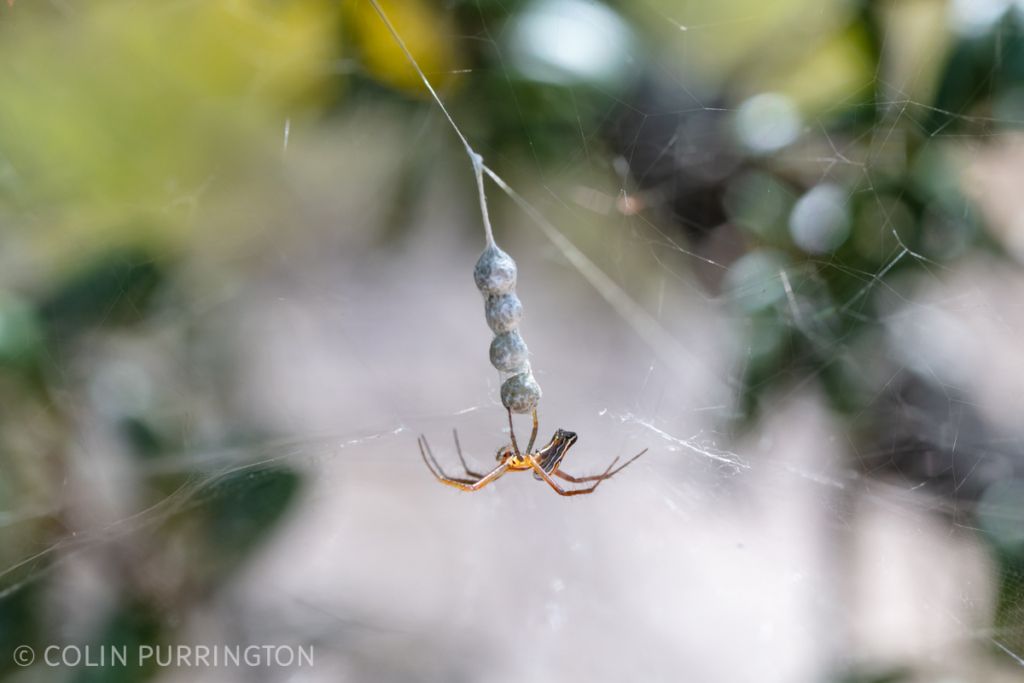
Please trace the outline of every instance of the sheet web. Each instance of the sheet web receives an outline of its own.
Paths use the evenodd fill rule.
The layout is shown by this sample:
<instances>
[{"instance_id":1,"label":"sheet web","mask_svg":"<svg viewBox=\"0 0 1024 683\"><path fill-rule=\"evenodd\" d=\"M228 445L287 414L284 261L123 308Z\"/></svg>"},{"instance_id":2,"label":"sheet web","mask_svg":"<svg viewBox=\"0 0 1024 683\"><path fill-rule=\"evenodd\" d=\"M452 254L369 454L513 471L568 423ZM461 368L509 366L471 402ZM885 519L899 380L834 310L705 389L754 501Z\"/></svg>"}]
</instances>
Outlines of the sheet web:
<instances>
[{"instance_id":1,"label":"sheet web","mask_svg":"<svg viewBox=\"0 0 1024 683\"><path fill-rule=\"evenodd\" d=\"M623 680L629 674L660 680L937 680L1024 680L1023 459L1015 405L1024 376L1015 343L1024 321L1014 293L1024 290L1010 227L1001 233L1002 202L985 190L1003 162L986 145L1012 147L1024 118L1010 105L982 115L915 99L879 67L861 92L891 94L801 111L791 100L745 85L749 97L722 97L659 64L635 92L602 83L583 95L513 50L515 25L491 25L482 5L478 33L449 38L486 46L508 87L474 95L434 88L453 74L422 69L388 3L368 1L429 92L417 133L392 144L372 138L372 151L399 166L419 163L413 144L439 151L442 180L428 179L407 251L382 253L353 237L340 275L323 271L262 282L245 294L214 302L197 296L188 320L158 320L144 342L201 329L244 320L273 342L245 355L255 377L241 382L231 400L290 438L259 437L231 449L191 448L147 462L135 473L157 500L133 511L106 508L95 522L20 555L0 571L0 599L70 576L195 512L215 508L245 481L285 467L306 482L274 539L216 613L246 623L242 638L292 637L324 644L325 669L359 680L406 676L416 680ZM507 477L477 494L464 494L437 485L417 457L416 436L423 432L446 469L457 472L453 427L473 464L485 469L507 437L497 378L477 352L487 340L469 272L492 220L499 244L517 260L532 360L542 385L541 440L558 427L573 428L582 438L564 465L576 475L600 471L614 455L651 451L588 498L563 500L526 476ZM574 111L574 153L548 160L515 70L546 78ZM704 23L693 6L643 2L639 20L676 30L673 59L703 61L697 47L759 18L751 13ZM497 97L522 149L479 156L491 144L481 101ZM49 509L13 507L1 522L9 529L68 507L65 491ZM473 170L480 209L453 208L439 196L463 190ZM888 174L911 172L891 154L916 146L917 175L903 185ZM382 193L355 208L359 223L390 213ZM841 128L834 110L883 112L870 124ZM301 154L301 127L289 117L284 125L284 154ZM949 188L927 171L957 163L968 167ZM344 178L346 197L375 191L355 173ZM89 472L84 481L121 482L120 471ZM178 637L195 642L210 632L200 622ZM546 4L588 13L596 6L583 1ZM450 152L460 141L469 159L461 171ZM332 386L344 395L335 406L324 404ZM372 76L373 66L356 61L349 69ZM741 159L734 137L754 147ZM469 228L450 237L452 219ZM528 425L516 419L520 443Z\"/></svg>"}]
</instances>

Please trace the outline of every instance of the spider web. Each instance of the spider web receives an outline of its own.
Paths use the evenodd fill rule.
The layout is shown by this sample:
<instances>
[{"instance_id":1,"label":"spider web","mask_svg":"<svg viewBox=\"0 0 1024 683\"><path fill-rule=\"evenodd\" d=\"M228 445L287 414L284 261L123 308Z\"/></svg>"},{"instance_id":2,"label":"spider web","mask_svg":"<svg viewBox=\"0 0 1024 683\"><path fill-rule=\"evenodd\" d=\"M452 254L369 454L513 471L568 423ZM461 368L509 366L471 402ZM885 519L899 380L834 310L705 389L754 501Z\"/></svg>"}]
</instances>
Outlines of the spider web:
<instances>
[{"instance_id":1,"label":"spider web","mask_svg":"<svg viewBox=\"0 0 1024 683\"><path fill-rule=\"evenodd\" d=\"M1019 404L1023 372L1016 340L1024 326L1016 296L1024 280L1012 258L974 249L944 260L905 241L891 191L879 186L873 165L906 126L924 129L936 114L948 122L929 132L928 146L955 141L954 123L981 125L972 141L1006 137L1024 118L971 116L917 101L876 72L893 97L865 104L890 112L861 159L830 130L828 117L803 122L825 146L787 146L776 154L813 172L815 186L845 178L877 208L879 265L866 271L825 253L798 264L773 257L743 260L672 225L665 186L649 182L689 144L717 145L713 127L648 138L643 134L686 112L724 122L742 117L744 102L723 104L662 66L684 105L648 108L608 92L596 116L577 109L578 145L558 163L543 161L514 87L499 93L531 152L469 163L457 147L475 155L471 94L431 93L412 113L358 100L326 138L290 117L281 122L289 217L319 226L292 240L266 235L273 245L251 259L243 284L215 292L181 286L185 311L150 321L140 333L105 336L59 369L64 384L84 387L78 440L67 481L24 502L14 495L0 527L12 531L55 516L68 526L58 540L21 539L2 559L0 599L54 584L53 613L72 615L70 633L89 632L91 607L110 599L102 570L114 559L145 568L143 539L177 520L216 505L226 487L281 466L298 471L305 485L272 539L218 600L182 617L181 642L314 642L318 649L316 676L346 680L910 680L959 676L967 680L1024 680L1022 622L998 597L1024 593L1024 573L993 550L991 537L1021 540ZM424 433L449 473L457 472L453 428L474 466L484 470L507 439L497 377L486 364L487 331L469 273L483 243L479 208L487 197L498 243L517 259L531 361L542 387L541 438L562 426L581 435L564 466L575 475L600 471L614 457L650 452L592 496L564 500L527 476L510 476L471 496L434 483L416 453L416 436ZM241 416L257 436L230 448L191 446L131 468L121 466L102 406L138 388L136 367L175 388L197 385L227 405L214 421ZM766 296L816 349L792 381L770 382L757 421L738 429L744 387L757 356L745 328ZM650 2L640 14L678 33L675 55L698 65L709 42L758 19ZM1014 160L987 150L965 175L996 225L1010 189L1000 184ZM382 247L373 235L409 197L395 190L402 168L432 158L406 221L412 228L397 246ZM867 407L846 416L830 408L825 385L837 366L862 375ZM500 26L489 26L481 10L481 32L450 39L485 44L508 74L516 68ZM827 310L816 306L817 282L801 268L808 265L856 282ZM632 116L631 139L618 159L601 158L608 123ZM203 369L230 362L236 378L227 388L204 386ZM213 359L170 354L188 336L216 346ZM202 443L210 404L200 403L186 432ZM409 55L427 86L451 74L428 73ZM400 42L405 32L382 13L381 20ZM847 192L838 205L849 208L861 198ZM181 201L203 204L200 190Z\"/></svg>"}]
</instances>

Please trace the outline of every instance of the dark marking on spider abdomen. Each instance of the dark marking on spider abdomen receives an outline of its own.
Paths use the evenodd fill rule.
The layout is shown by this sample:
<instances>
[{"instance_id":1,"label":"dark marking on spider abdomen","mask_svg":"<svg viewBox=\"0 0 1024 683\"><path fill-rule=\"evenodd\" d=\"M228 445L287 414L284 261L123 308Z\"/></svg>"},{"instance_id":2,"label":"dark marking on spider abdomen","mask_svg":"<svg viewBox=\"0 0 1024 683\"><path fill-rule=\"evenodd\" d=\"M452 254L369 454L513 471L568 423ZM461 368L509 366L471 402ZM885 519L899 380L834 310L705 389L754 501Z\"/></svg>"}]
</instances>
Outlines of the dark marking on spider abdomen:
<instances>
[{"instance_id":1,"label":"dark marking on spider abdomen","mask_svg":"<svg viewBox=\"0 0 1024 683\"><path fill-rule=\"evenodd\" d=\"M546 473L550 474L557 468L568 451L575 443L578 437L576 433L561 429L557 429L551 441L537 452L537 459L540 466ZM534 473L534 478L541 479L538 474Z\"/></svg>"}]
</instances>

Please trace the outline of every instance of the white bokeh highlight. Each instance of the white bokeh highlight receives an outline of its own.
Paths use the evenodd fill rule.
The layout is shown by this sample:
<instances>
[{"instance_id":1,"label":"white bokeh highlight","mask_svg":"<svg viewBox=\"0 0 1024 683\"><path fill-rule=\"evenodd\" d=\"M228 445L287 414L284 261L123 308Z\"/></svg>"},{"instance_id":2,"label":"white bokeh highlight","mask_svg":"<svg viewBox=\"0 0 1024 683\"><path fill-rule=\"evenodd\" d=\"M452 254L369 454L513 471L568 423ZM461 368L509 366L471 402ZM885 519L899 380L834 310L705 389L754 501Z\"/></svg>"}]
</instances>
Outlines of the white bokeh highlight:
<instances>
[{"instance_id":1,"label":"white bokeh highlight","mask_svg":"<svg viewBox=\"0 0 1024 683\"><path fill-rule=\"evenodd\" d=\"M559 85L586 83L615 84L621 82L628 73L633 37L626 23L609 7L589 0L542 0L524 11L509 28L509 60L518 72L532 80Z\"/></svg>"},{"instance_id":2,"label":"white bokeh highlight","mask_svg":"<svg viewBox=\"0 0 1024 683\"><path fill-rule=\"evenodd\" d=\"M750 98L743 103L737 112L735 121L736 133L743 145L756 153L767 153L776 151L794 142L800 134L802 123L800 113L791 99L779 93L764 93Z\"/></svg>"},{"instance_id":3,"label":"white bokeh highlight","mask_svg":"<svg viewBox=\"0 0 1024 683\"><path fill-rule=\"evenodd\" d=\"M790 215L789 226L791 237L796 245L803 251L813 254L824 254L832 252L846 240L850 231L850 218L846 206L846 192L839 186L829 183L823 183L816 186L803 195L796 203Z\"/></svg>"}]
</instances>

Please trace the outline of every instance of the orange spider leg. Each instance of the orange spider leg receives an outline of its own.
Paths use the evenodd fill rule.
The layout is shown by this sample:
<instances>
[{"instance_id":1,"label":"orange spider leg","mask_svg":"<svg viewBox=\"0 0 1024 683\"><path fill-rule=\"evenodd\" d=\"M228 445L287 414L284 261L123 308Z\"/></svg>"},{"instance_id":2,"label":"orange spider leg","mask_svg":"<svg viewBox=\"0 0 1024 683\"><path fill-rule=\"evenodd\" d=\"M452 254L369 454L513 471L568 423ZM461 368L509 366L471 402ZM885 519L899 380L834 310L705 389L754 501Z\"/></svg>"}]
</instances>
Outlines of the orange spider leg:
<instances>
[{"instance_id":1,"label":"orange spider leg","mask_svg":"<svg viewBox=\"0 0 1024 683\"><path fill-rule=\"evenodd\" d=\"M465 472L470 476L479 479L483 477L484 475L469 469L463 454L456 429L453 429L453 434L459 459Z\"/></svg>"},{"instance_id":2,"label":"orange spider leg","mask_svg":"<svg viewBox=\"0 0 1024 683\"><path fill-rule=\"evenodd\" d=\"M537 410L533 408L532 415L532 433L525 453L532 453L538 432L539 425L538 420ZM511 419L511 412L510 417Z\"/></svg>"},{"instance_id":3,"label":"orange spider leg","mask_svg":"<svg viewBox=\"0 0 1024 683\"><path fill-rule=\"evenodd\" d=\"M567 496L583 495L592 493L608 475L618 460L616 457L603 474L598 476L596 482L591 486L583 489L569 490L564 489L548 475L533 456L527 456L531 465L533 470L560 495Z\"/></svg>"},{"instance_id":4,"label":"orange spider leg","mask_svg":"<svg viewBox=\"0 0 1024 683\"><path fill-rule=\"evenodd\" d=\"M466 491L475 491L501 477L507 469L506 463L500 464L493 470L476 481L460 478L448 477L434 457L425 438L421 436L418 440L422 458L430 471L441 483Z\"/></svg>"},{"instance_id":5,"label":"orange spider leg","mask_svg":"<svg viewBox=\"0 0 1024 683\"><path fill-rule=\"evenodd\" d=\"M624 469L633 462L646 453L648 449L646 448L639 453L617 468L601 475L597 475L578 477L571 475L561 470L559 466L551 473L569 482L578 483L583 483L591 481L597 481L610 478Z\"/></svg>"}]
</instances>

